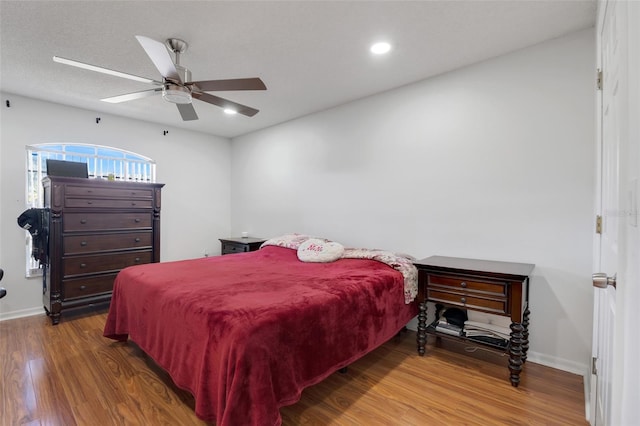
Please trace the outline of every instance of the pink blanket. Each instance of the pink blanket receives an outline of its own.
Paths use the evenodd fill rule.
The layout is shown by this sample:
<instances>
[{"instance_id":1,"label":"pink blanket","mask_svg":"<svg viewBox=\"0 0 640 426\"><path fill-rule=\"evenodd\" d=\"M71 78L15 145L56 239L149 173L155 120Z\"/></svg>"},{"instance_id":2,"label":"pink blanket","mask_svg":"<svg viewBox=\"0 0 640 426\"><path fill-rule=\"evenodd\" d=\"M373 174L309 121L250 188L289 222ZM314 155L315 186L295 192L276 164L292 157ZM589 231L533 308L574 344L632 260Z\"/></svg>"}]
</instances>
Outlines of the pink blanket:
<instances>
[{"instance_id":1,"label":"pink blanket","mask_svg":"<svg viewBox=\"0 0 640 426\"><path fill-rule=\"evenodd\" d=\"M103 336L118 340L131 339L169 373L177 386L188 390L194 395L196 416L207 421L215 421L218 426L241 425L281 425L279 407L292 404L299 400L302 390L354 361L394 336L418 312L415 303L405 304L402 274L377 260L343 259L330 263L306 263L298 261L295 250L268 245L255 252L174 262L142 265L124 269L116 278L111 305Z\"/></svg>"}]
</instances>

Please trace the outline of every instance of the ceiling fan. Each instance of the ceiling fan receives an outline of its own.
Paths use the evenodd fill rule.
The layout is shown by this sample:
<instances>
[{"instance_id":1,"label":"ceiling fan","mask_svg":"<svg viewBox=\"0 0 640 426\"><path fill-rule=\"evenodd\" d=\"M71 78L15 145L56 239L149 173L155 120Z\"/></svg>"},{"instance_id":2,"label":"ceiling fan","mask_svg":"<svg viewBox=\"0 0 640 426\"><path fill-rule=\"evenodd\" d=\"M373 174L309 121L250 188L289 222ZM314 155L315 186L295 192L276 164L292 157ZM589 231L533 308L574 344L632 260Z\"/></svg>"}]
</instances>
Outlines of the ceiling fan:
<instances>
[{"instance_id":1,"label":"ceiling fan","mask_svg":"<svg viewBox=\"0 0 640 426\"><path fill-rule=\"evenodd\" d=\"M100 99L105 102L118 103L138 99L160 94L168 102L175 103L184 121L197 120L198 117L192 104L193 98L224 108L227 113L239 113L250 117L256 115L259 110L207 93L209 91L266 90L266 86L260 78L249 78L218 80L191 81L191 73L187 68L180 66L180 54L186 51L188 44L182 40L174 38L168 39L165 44L144 36L135 36L162 76L162 81L147 78L56 56L52 57L54 61L60 63L106 74L151 84L159 87L151 89ZM174 52L176 59L174 64L167 48Z\"/></svg>"}]
</instances>

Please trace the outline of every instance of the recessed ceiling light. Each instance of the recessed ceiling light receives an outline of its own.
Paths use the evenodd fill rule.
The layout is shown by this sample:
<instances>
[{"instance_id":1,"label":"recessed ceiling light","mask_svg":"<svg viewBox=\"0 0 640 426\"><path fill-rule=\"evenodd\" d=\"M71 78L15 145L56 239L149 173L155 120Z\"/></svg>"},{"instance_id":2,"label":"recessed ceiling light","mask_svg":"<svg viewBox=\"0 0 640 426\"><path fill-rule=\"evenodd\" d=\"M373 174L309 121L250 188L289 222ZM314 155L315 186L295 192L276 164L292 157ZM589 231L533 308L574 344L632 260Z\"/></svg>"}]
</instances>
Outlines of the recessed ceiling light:
<instances>
[{"instance_id":1,"label":"recessed ceiling light","mask_svg":"<svg viewBox=\"0 0 640 426\"><path fill-rule=\"evenodd\" d=\"M232 115L237 114L237 111L230 108L225 108L224 111L226 114Z\"/></svg>"},{"instance_id":2,"label":"recessed ceiling light","mask_svg":"<svg viewBox=\"0 0 640 426\"><path fill-rule=\"evenodd\" d=\"M374 44L370 47L370 51L375 54L383 54L388 53L391 49L391 45L387 42L379 42Z\"/></svg>"}]
</instances>

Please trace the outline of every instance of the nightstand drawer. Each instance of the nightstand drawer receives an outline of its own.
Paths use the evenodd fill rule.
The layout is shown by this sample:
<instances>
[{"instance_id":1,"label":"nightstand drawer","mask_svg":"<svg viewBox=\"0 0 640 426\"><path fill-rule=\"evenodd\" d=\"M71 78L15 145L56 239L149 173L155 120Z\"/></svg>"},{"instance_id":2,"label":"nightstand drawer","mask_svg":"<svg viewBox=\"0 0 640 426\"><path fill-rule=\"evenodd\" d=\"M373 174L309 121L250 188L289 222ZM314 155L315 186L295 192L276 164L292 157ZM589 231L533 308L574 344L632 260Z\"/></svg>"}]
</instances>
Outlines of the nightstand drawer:
<instances>
[{"instance_id":1,"label":"nightstand drawer","mask_svg":"<svg viewBox=\"0 0 640 426\"><path fill-rule=\"evenodd\" d=\"M439 302L462 307L469 309L474 309L488 312L496 314L505 315L509 314L507 297L503 299L475 297L472 295L456 292L439 291L435 289L427 289L427 299L433 302Z\"/></svg>"},{"instance_id":2,"label":"nightstand drawer","mask_svg":"<svg viewBox=\"0 0 640 426\"><path fill-rule=\"evenodd\" d=\"M449 276L445 275L429 274L428 277L428 287L444 287L448 289L460 291L467 293L475 293L501 297L507 297L507 286L505 282L500 282L479 280L472 278L468 279L460 276Z\"/></svg>"},{"instance_id":3,"label":"nightstand drawer","mask_svg":"<svg viewBox=\"0 0 640 426\"><path fill-rule=\"evenodd\" d=\"M239 253L248 252L249 250L249 246L244 244L237 244L225 242L223 243L222 244L222 253L223 255L228 254Z\"/></svg>"},{"instance_id":4,"label":"nightstand drawer","mask_svg":"<svg viewBox=\"0 0 640 426\"><path fill-rule=\"evenodd\" d=\"M222 255L238 253L243 253L255 251L259 249L260 247L266 240L264 239L248 237L241 238L230 238L218 239L221 243L221 253Z\"/></svg>"}]
</instances>

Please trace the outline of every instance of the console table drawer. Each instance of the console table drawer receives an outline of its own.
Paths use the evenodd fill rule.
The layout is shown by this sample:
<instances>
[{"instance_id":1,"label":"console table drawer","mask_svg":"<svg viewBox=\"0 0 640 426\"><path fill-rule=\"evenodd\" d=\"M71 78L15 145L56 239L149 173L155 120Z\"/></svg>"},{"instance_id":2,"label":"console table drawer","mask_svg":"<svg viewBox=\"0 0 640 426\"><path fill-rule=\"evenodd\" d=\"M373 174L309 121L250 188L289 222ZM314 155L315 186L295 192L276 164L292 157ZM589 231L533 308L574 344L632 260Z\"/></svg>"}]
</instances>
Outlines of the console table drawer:
<instances>
[{"instance_id":1,"label":"console table drawer","mask_svg":"<svg viewBox=\"0 0 640 426\"><path fill-rule=\"evenodd\" d=\"M505 297L507 296L507 286L505 282L482 281L472 278L468 279L460 276L452 276L429 274L428 281L429 279L428 286L440 286L458 290L468 293L474 293Z\"/></svg>"},{"instance_id":2,"label":"console table drawer","mask_svg":"<svg viewBox=\"0 0 640 426\"><path fill-rule=\"evenodd\" d=\"M508 303L508 299L485 298L475 297L472 295L461 293L455 293L443 291L439 291L434 289L427 289L427 296L430 301L437 302L442 302L451 305L463 307L469 309L479 310L501 315L505 315L509 314Z\"/></svg>"}]
</instances>

